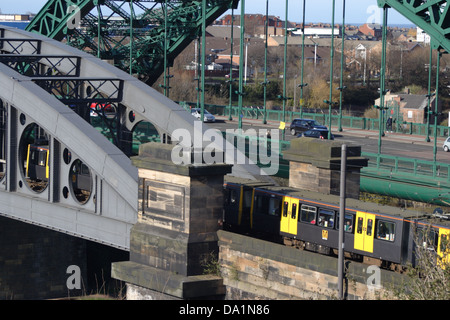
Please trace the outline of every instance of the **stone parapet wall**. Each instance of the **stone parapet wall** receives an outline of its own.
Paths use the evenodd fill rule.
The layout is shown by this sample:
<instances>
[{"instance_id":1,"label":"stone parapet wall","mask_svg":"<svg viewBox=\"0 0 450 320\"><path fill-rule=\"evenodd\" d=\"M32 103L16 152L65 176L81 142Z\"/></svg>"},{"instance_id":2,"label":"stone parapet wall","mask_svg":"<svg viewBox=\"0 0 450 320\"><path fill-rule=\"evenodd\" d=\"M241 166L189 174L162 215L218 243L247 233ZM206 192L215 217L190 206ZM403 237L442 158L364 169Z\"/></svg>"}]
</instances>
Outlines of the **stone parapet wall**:
<instances>
[{"instance_id":1,"label":"stone parapet wall","mask_svg":"<svg viewBox=\"0 0 450 320\"><path fill-rule=\"evenodd\" d=\"M247 299L251 300L262 299L280 299L284 300L297 299L338 299L338 258L287 247L282 245L248 237L224 231L219 231L219 262L226 291L226 299ZM403 275L351 261L346 261L347 272L344 283L345 298L349 300L368 299L383 299L392 298L390 291L402 284L405 279ZM380 276L380 283L373 282L377 271Z\"/></svg>"}]
</instances>

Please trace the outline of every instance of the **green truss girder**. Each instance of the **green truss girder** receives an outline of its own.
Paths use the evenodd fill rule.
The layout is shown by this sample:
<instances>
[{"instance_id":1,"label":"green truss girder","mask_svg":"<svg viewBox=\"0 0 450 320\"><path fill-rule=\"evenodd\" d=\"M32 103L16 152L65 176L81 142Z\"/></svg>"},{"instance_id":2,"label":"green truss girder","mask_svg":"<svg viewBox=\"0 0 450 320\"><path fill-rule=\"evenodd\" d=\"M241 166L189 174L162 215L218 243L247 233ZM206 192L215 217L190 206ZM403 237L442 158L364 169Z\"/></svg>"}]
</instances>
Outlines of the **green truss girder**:
<instances>
[{"instance_id":1,"label":"green truss girder","mask_svg":"<svg viewBox=\"0 0 450 320\"><path fill-rule=\"evenodd\" d=\"M111 0L49 0L27 27L27 31L36 32L60 41L66 39L67 43L78 48L92 53L103 59L113 59L116 66L128 72L131 64L133 73L148 84L152 85L164 71L165 26L164 10L156 4L164 4L166 0L134 0L133 4L144 12L133 17L123 7L129 7L130 0L115 1ZM167 0L167 14L168 20L166 57L169 66L175 58L190 42L201 34L202 18L201 13L202 0ZM206 17L206 24L210 24L227 10L231 8L237 8L239 0L207 0ZM71 6L77 6L80 13L82 29L68 28L74 19ZM120 21L110 19L113 14L104 14L100 11L100 20L98 14L97 5L107 7L111 12L124 19ZM129 30L131 23L133 28L133 40L129 41ZM142 31L142 27L150 24L156 27ZM143 5L153 3L153 7L148 8ZM101 27L99 31L98 25L99 19ZM97 42L99 32L101 40Z\"/></svg>"},{"instance_id":2,"label":"green truss girder","mask_svg":"<svg viewBox=\"0 0 450 320\"><path fill-rule=\"evenodd\" d=\"M83 17L95 7L97 1L93 0L49 0L35 17L28 25L26 29L28 31L38 33L53 39L60 40L68 33L69 26L68 22L73 16L73 11L69 10L71 6L76 6L80 11L80 16Z\"/></svg>"},{"instance_id":3,"label":"green truss girder","mask_svg":"<svg viewBox=\"0 0 450 320\"><path fill-rule=\"evenodd\" d=\"M445 51L450 53L450 9L448 0L430 0L426 1L420 0L378 0L378 6L382 8L387 7L391 7L417 26L424 30L431 38L431 44L433 48Z\"/></svg>"}]
</instances>

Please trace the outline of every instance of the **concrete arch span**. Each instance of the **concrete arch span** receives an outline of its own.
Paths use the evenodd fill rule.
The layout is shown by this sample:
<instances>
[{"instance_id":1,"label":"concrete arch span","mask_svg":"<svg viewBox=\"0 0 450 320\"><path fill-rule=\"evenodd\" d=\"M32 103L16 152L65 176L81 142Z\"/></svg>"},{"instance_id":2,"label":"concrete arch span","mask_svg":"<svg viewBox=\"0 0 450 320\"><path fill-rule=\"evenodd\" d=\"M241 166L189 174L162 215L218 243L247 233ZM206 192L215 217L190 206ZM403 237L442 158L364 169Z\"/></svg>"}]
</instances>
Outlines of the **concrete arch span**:
<instances>
[{"instance_id":1,"label":"concrete arch span","mask_svg":"<svg viewBox=\"0 0 450 320\"><path fill-rule=\"evenodd\" d=\"M40 51L41 55L63 55L80 57L81 61L78 74L79 77L89 79L101 77L103 79L115 79L121 81L120 103L127 107L122 117L123 126L131 130L134 124L142 120L148 121L155 125L159 132L163 132L170 135L177 129L182 128L189 132L190 137L204 137L208 140L208 131L209 127L205 124L195 126L196 119L187 112L176 103L136 78L109 64L89 54L63 44L55 40L48 39L40 35L20 30L6 29L5 36L28 39L32 38L42 41ZM254 179L272 181L265 172L254 164L250 162L249 164L233 164L232 175ZM114 84L104 83L101 89L106 96L113 96L118 89ZM235 149L226 141L215 141L217 148ZM61 73L68 74L74 67L67 63L59 66ZM189 139L177 142L186 147L193 146L195 142ZM134 112L136 116L135 121L131 122L128 116L129 112ZM20 53L24 55L26 50L33 51L33 48L27 48ZM238 150L236 150L236 158L243 154Z\"/></svg>"},{"instance_id":2,"label":"concrete arch span","mask_svg":"<svg viewBox=\"0 0 450 320\"><path fill-rule=\"evenodd\" d=\"M0 27L2 47L0 70L0 97L7 111L6 150L6 173L1 182L0 193L1 214L117 247L129 249L129 231L137 219L138 191L137 169L120 149L112 144L88 123L67 106L71 100L89 102L91 91L99 93L123 105L120 117L122 127L130 130L141 120L151 122L161 132L171 135L177 129L183 128L189 134L189 139L181 139L178 144L187 148L195 146L192 137L208 137L208 126L196 124L196 120L177 104L146 85L139 80L92 56L53 40L13 28ZM48 189L38 194L19 184L23 178L23 158L19 160L20 136L27 126L33 123L43 129L50 138L49 164L50 178ZM79 203L67 195L68 173L73 161L79 159L92 173L93 194L86 203ZM47 59L42 61L52 73L36 74L27 69L27 76L20 69L22 59L30 58L52 57L75 57L76 64L66 59L54 64ZM254 179L270 179L253 163L234 165L232 175ZM53 85L57 80L62 83L77 82L81 83L76 95L68 98L58 94L58 87ZM231 145L223 139L213 141L219 149ZM69 150L73 160L68 164L63 163L65 150ZM96 81L100 84L100 88L86 89ZM18 56L16 63L7 63ZM135 117L128 117L131 112Z\"/></svg>"}]
</instances>

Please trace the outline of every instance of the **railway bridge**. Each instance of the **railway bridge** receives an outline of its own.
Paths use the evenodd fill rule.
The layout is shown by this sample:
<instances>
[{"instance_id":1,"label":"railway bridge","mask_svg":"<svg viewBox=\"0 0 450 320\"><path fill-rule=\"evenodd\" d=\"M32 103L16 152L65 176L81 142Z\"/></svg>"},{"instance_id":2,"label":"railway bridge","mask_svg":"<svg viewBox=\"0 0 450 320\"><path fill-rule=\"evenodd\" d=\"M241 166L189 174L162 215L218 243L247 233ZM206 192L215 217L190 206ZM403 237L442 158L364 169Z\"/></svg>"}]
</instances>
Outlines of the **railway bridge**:
<instances>
[{"instance_id":1,"label":"railway bridge","mask_svg":"<svg viewBox=\"0 0 450 320\"><path fill-rule=\"evenodd\" d=\"M194 128L194 118L177 104L134 77L93 56L46 37L13 28L1 27L0 75L1 79L0 105L1 187L0 193L1 215L39 225L96 241L122 249L129 249L129 231L137 219L138 189L138 177L137 170L128 157L131 153L131 132L138 122L147 121L155 125L162 138L167 140L176 128L185 128L192 136L202 136L207 127ZM39 186L27 177L28 149L28 145L43 143L49 149L43 168L47 170L48 179ZM113 105L116 111L113 119L109 119L113 144L89 123L92 103ZM71 174L82 167L89 181L89 187L78 193ZM260 176L260 169L252 165L235 165L234 174L251 177ZM192 141L180 141L181 145L191 146ZM105 110L96 110L100 115Z\"/></svg>"}]
</instances>

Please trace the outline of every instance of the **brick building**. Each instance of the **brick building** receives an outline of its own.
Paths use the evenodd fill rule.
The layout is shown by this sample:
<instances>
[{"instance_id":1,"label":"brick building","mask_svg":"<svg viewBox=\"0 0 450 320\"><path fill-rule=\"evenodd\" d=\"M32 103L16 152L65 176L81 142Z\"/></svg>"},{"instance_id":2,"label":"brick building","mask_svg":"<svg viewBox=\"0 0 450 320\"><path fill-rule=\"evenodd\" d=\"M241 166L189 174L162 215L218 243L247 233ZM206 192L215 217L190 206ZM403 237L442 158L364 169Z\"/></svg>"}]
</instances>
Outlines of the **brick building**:
<instances>
[{"instance_id":1,"label":"brick building","mask_svg":"<svg viewBox=\"0 0 450 320\"><path fill-rule=\"evenodd\" d=\"M380 24L369 24L367 23L359 27L359 32L367 36L369 36L376 39L376 40L380 40L382 37L382 28Z\"/></svg>"}]
</instances>

